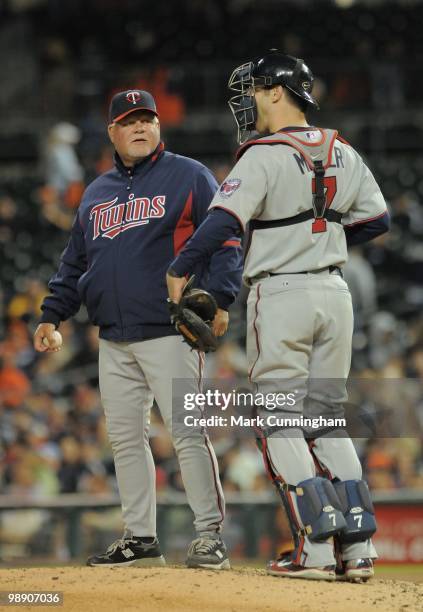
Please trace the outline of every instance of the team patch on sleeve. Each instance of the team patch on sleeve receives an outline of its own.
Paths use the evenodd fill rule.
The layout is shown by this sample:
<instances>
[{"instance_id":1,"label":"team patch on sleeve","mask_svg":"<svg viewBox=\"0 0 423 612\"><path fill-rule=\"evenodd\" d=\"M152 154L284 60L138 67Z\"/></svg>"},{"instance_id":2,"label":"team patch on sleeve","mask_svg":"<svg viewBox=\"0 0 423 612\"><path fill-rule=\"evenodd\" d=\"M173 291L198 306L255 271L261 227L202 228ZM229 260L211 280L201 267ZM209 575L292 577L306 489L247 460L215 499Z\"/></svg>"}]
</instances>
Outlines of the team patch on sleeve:
<instances>
[{"instance_id":1,"label":"team patch on sleeve","mask_svg":"<svg viewBox=\"0 0 423 612\"><path fill-rule=\"evenodd\" d=\"M240 186L242 181L239 179L233 178L235 179L229 179L223 182L219 190L219 194L223 197L227 198L231 196Z\"/></svg>"}]
</instances>

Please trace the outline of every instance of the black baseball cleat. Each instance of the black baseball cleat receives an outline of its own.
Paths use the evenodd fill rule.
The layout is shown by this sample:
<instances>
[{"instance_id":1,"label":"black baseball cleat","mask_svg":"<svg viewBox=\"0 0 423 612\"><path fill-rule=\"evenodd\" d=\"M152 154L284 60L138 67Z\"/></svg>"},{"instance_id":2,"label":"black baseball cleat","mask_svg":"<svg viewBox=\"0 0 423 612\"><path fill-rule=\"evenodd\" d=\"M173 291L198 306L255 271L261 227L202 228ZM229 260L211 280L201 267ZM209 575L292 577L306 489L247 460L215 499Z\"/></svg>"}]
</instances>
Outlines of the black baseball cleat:
<instances>
[{"instance_id":1,"label":"black baseball cleat","mask_svg":"<svg viewBox=\"0 0 423 612\"><path fill-rule=\"evenodd\" d=\"M335 565L330 565L323 567L307 567L293 563L291 553L282 554L277 560L270 561L267 565L267 573L271 575L280 577L297 578L312 580L320 580L335 581Z\"/></svg>"},{"instance_id":2,"label":"black baseball cleat","mask_svg":"<svg viewBox=\"0 0 423 612\"><path fill-rule=\"evenodd\" d=\"M373 560L369 558L361 558L342 562L342 566L336 568L336 581L342 581L358 582L362 581L365 582L374 576Z\"/></svg>"},{"instance_id":3,"label":"black baseball cleat","mask_svg":"<svg viewBox=\"0 0 423 612\"><path fill-rule=\"evenodd\" d=\"M202 568L219 570L226 569L230 569L230 564L224 542L219 538L200 537L192 542L189 549L186 564L190 568Z\"/></svg>"},{"instance_id":4,"label":"black baseball cleat","mask_svg":"<svg viewBox=\"0 0 423 612\"><path fill-rule=\"evenodd\" d=\"M140 538L132 536L131 531L125 531L123 537L117 540L110 545L105 553L92 556L87 561L87 566L98 567L135 566L143 566L145 567L166 565L165 560L161 552L158 539L156 537L152 543L146 543Z\"/></svg>"}]
</instances>

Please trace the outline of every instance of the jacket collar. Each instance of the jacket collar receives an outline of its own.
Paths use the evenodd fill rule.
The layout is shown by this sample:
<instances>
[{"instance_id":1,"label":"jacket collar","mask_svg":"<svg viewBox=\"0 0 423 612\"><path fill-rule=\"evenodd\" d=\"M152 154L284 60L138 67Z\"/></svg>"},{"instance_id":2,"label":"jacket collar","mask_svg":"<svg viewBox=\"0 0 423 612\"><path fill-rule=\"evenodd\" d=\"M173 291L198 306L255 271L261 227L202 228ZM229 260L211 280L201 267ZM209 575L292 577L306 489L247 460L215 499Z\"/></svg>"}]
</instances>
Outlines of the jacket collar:
<instances>
[{"instance_id":1,"label":"jacket collar","mask_svg":"<svg viewBox=\"0 0 423 612\"><path fill-rule=\"evenodd\" d=\"M116 150L114 154L114 159L115 167L121 172L125 174L136 174L145 168L150 164L154 164L157 160L162 154L164 150L164 144L161 140L160 142L154 151L150 155L136 163L133 167L126 167L120 157Z\"/></svg>"}]
</instances>

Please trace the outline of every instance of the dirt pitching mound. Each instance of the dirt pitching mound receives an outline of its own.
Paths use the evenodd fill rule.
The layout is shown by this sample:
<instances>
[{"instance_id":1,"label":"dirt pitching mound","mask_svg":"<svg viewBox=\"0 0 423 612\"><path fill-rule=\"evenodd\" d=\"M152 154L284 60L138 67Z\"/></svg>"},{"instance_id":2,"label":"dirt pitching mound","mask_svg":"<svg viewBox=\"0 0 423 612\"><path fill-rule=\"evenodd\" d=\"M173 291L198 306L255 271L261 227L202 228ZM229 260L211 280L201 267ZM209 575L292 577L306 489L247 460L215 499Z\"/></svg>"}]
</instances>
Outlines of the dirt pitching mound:
<instances>
[{"instance_id":1,"label":"dirt pitching mound","mask_svg":"<svg viewBox=\"0 0 423 612\"><path fill-rule=\"evenodd\" d=\"M153 569L133 568L97 568L77 567L0 569L0 591L48 591L63 592L64 604L57 609L69 611L102 611L125 612L144 610L151 612L197 612L264 612L268 610L274 612L310 611L317 610L350 612L381 611L421 611L423 599L423 584L401 581L375 579L364 584L352 584L305 581L267 576L263 570L251 569L236 569L231 571L189 570L183 567L169 567ZM8 606L5 610L29 610L35 608Z\"/></svg>"}]
</instances>

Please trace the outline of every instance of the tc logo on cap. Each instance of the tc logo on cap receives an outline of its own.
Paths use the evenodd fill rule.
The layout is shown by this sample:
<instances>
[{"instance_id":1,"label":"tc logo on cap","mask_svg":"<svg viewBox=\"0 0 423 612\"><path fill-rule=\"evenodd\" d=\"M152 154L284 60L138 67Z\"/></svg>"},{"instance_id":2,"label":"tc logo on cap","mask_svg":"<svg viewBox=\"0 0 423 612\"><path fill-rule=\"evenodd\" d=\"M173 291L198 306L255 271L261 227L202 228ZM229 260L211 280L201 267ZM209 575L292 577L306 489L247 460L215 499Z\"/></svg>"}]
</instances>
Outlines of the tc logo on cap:
<instances>
[{"instance_id":1,"label":"tc logo on cap","mask_svg":"<svg viewBox=\"0 0 423 612\"><path fill-rule=\"evenodd\" d=\"M109 110L109 118L111 123L119 121L132 112L139 110L149 111L158 116L154 99L152 95L149 92L135 89L136 90L125 90L114 95L111 102Z\"/></svg>"},{"instance_id":2,"label":"tc logo on cap","mask_svg":"<svg viewBox=\"0 0 423 612\"><path fill-rule=\"evenodd\" d=\"M129 102L135 105L140 99L141 97L140 93L137 91L131 91L126 94L126 98L128 101Z\"/></svg>"}]
</instances>

